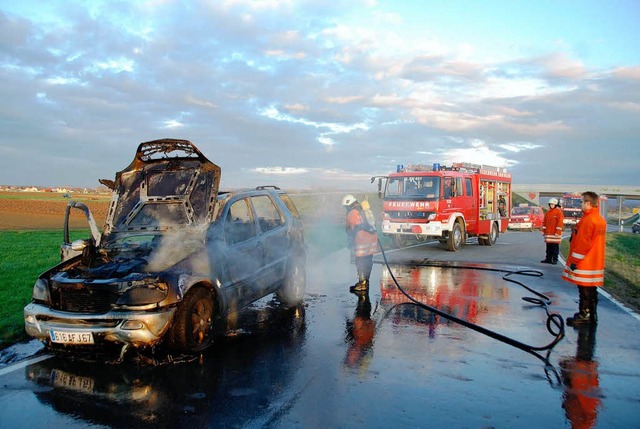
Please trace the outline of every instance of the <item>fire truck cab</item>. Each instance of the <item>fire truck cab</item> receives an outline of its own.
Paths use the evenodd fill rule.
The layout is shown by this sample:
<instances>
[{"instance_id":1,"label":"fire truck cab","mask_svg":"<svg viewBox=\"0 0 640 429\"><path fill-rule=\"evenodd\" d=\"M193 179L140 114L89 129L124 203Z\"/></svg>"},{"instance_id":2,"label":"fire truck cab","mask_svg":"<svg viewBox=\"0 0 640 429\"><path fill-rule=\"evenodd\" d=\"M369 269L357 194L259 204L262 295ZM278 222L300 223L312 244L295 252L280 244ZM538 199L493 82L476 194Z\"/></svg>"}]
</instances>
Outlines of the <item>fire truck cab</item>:
<instances>
[{"instance_id":1,"label":"fire truck cab","mask_svg":"<svg viewBox=\"0 0 640 429\"><path fill-rule=\"evenodd\" d=\"M582 208L582 193L565 193L560 200L560 205L562 209L564 217L564 226L572 226L578 224L583 215ZM606 219L608 218L607 209L607 204L608 200L607 196L599 195L599 213Z\"/></svg>"},{"instance_id":2,"label":"fire truck cab","mask_svg":"<svg viewBox=\"0 0 640 429\"><path fill-rule=\"evenodd\" d=\"M501 168L465 163L454 163L450 168L438 165L428 166L423 165L399 166L396 172L386 176L373 177L371 181L378 180L378 195L383 198L382 233L391 237L395 246L400 247L405 246L410 238L422 241L431 238L437 239L451 251L458 251L469 236L476 236L480 245L492 246L496 241L500 233L507 230L511 205L511 175Z\"/></svg>"}]
</instances>

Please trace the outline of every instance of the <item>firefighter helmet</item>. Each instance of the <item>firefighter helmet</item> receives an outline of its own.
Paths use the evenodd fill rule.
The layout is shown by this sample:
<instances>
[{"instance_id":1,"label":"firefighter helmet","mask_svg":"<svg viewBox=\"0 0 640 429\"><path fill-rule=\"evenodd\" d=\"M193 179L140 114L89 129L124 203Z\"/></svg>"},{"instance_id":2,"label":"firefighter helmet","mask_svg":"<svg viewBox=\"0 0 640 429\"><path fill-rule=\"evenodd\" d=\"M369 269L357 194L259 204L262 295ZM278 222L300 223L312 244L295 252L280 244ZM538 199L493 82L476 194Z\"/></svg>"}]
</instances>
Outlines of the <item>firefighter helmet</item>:
<instances>
[{"instance_id":1,"label":"firefighter helmet","mask_svg":"<svg viewBox=\"0 0 640 429\"><path fill-rule=\"evenodd\" d=\"M357 200L353 195L349 194L349 195L344 196L342 200L342 206L347 207L351 205L356 202L357 202Z\"/></svg>"},{"instance_id":2,"label":"firefighter helmet","mask_svg":"<svg viewBox=\"0 0 640 429\"><path fill-rule=\"evenodd\" d=\"M558 199L556 198L550 198L548 202L549 205L553 204L554 205L558 205Z\"/></svg>"}]
</instances>

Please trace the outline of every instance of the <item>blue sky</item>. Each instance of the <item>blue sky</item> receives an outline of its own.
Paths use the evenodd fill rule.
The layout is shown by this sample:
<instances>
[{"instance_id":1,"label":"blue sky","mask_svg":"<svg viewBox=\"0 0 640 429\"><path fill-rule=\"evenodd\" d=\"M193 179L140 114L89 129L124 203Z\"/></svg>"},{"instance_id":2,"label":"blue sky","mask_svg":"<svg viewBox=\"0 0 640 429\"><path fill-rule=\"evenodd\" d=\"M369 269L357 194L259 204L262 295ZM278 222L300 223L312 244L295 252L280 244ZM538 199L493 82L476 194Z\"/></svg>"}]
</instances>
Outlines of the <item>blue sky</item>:
<instances>
[{"instance_id":1,"label":"blue sky","mask_svg":"<svg viewBox=\"0 0 640 429\"><path fill-rule=\"evenodd\" d=\"M640 186L640 47L640 3L636 1L388 1L356 0L331 2L248 0L204 1L0 1L0 125L0 184L52 186L97 186L99 178L110 178L129 163L139 142L168 137L189 139L222 168L224 188L274 183L286 188L370 189L369 177L394 171L396 164L470 162L507 167L519 183L562 183Z\"/></svg>"}]
</instances>

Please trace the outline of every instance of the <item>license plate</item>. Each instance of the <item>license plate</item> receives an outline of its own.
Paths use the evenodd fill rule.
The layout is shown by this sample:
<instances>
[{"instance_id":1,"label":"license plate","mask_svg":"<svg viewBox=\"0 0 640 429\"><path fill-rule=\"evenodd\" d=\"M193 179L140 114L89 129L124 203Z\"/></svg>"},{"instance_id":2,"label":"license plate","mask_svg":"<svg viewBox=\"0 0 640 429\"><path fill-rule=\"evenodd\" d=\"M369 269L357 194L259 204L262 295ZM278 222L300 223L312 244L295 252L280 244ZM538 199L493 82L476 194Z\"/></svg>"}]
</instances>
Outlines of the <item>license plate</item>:
<instances>
[{"instance_id":1,"label":"license plate","mask_svg":"<svg viewBox=\"0 0 640 429\"><path fill-rule=\"evenodd\" d=\"M95 383L94 378L78 376L60 370L54 369L51 374L50 378L54 386L86 392L93 392Z\"/></svg>"},{"instance_id":2,"label":"license plate","mask_svg":"<svg viewBox=\"0 0 640 429\"><path fill-rule=\"evenodd\" d=\"M94 340L91 332L71 332L49 330L51 341L55 343L66 344L94 344Z\"/></svg>"}]
</instances>

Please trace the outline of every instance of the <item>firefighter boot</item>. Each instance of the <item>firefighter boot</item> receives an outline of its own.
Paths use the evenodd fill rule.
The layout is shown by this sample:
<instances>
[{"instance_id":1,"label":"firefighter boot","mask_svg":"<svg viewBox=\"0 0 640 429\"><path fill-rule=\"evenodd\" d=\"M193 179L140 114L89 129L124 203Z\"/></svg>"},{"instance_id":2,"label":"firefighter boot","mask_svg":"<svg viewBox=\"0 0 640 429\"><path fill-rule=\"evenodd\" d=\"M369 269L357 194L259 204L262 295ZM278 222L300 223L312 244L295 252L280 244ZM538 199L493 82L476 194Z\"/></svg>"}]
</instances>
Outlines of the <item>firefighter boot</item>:
<instances>
[{"instance_id":1,"label":"firefighter boot","mask_svg":"<svg viewBox=\"0 0 640 429\"><path fill-rule=\"evenodd\" d=\"M369 284L369 280L363 276L361 274L359 277L359 281L353 286L350 289L351 292L359 292L368 291Z\"/></svg>"},{"instance_id":2,"label":"firefighter boot","mask_svg":"<svg viewBox=\"0 0 640 429\"><path fill-rule=\"evenodd\" d=\"M550 263L554 265L557 265L558 263L558 257L559 256L555 255L553 257L552 255L551 261Z\"/></svg>"},{"instance_id":3,"label":"firefighter boot","mask_svg":"<svg viewBox=\"0 0 640 429\"><path fill-rule=\"evenodd\" d=\"M593 287L588 287L578 286L579 292L579 312L574 314L573 317L568 317L565 323L569 326L576 327L589 325L597 323L597 316L595 312L597 304L597 290ZM595 300L593 296L593 292L596 292Z\"/></svg>"}]
</instances>

